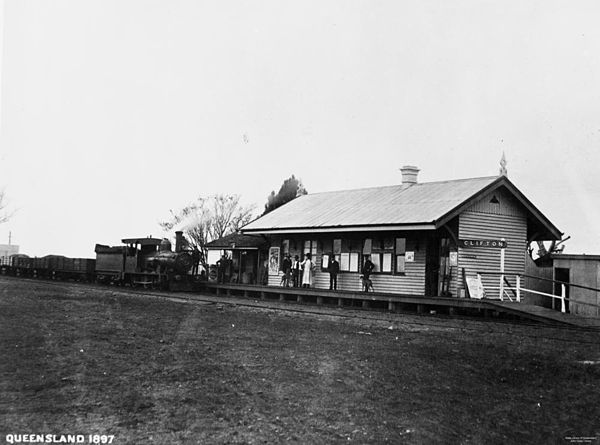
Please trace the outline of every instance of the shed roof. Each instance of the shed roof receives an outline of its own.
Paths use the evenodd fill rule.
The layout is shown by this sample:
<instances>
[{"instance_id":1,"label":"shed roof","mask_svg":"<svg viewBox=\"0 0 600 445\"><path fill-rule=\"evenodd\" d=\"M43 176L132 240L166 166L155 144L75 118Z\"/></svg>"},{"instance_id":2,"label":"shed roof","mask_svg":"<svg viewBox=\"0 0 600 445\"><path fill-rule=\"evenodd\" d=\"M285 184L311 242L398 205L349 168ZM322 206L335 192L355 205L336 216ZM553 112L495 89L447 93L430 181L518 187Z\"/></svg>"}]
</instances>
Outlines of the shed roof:
<instances>
[{"instance_id":1,"label":"shed roof","mask_svg":"<svg viewBox=\"0 0 600 445\"><path fill-rule=\"evenodd\" d=\"M264 237L260 235L246 235L239 233L233 233L213 241L206 244L206 248L211 249L257 249L265 245L266 241Z\"/></svg>"},{"instance_id":2,"label":"shed roof","mask_svg":"<svg viewBox=\"0 0 600 445\"><path fill-rule=\"evenodd\" d=\"M433 229L439 228L474 202L482 194L500 187L506 187L526 208L529 216L539 232L548 237L542 239L560 239L561 233L505 176L492 176L475 178L378 187L317 193L301 196L250 223L242 228L243 233L285 233L310 231L389 230L396 229L400 230Z\"/></svg>"},{"instance_id":3,"label":"shed roof","mask_svg":"<svg viewBox=\"0 0 600 445\"><path fill-rule=\"evenodd\" d=\"M120 240L125 244L140 244L141 246L150 245L157 246L161 244L162 240L162 239L155 238L149 237L144 237L142 238L127 238Z\"/></svg>"}]
</instances>

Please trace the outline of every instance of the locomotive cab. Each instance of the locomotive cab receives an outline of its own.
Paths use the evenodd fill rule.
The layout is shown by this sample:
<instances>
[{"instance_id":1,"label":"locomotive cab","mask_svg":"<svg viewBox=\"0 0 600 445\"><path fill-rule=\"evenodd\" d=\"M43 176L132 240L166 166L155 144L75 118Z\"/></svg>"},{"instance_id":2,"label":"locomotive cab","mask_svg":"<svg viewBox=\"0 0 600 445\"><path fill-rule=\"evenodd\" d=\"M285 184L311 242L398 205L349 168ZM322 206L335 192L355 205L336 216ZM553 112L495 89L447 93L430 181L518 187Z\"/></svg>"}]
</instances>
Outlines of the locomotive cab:
<instances>
[{"instance_id":1,"label":"locomotive cab","mask_svg":"<svg viewBox=\"0 0 600 445\"><path fill-rule=\"evenodd\" d=\"M145 269L146 263L145 258L156 254L163 240L156 238L149 237L147 238L136 238L122 239L123 244L125 244L124 273L127 274L137 274L146 272Z\"/></svg>"}]
</instances>

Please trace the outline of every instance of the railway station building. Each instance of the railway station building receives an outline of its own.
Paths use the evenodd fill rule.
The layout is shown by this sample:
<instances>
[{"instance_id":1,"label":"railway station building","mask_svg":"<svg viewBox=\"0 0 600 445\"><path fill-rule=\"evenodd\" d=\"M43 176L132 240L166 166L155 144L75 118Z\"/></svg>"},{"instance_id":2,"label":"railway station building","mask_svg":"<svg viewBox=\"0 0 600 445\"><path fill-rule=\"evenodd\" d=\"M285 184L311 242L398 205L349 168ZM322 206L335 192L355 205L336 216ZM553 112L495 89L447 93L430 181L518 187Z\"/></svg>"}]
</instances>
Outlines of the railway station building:
<instances>
[{"instance_id":1,"label":"railway station building","mask_svg":"<svg viewBox=\"0 0 600 445\"><path fill-rule=\"evenodd\" d=\"M367 254L376 267L371 276L375 292L387 292L411 295L463 297L468 295L467 278L481 275L487 297L498 298L497 275L503 266L506 277L513 286L517 274L524 274L529 244L534 241L560 240L562 234L507 177L503 172L497 176L419 183L417 167L407 166L401 168L402 182L398 185L308 194L299 197L241 228L244 235L263 235L267 241L269 261L268 286L279 286L281 282L281 261L286 254L302 256L309 252L316 265L313 288L329 289L328 259L333 255L339 261L338 290L361 291L361 270Z\"/></svg>"}]
</instances>

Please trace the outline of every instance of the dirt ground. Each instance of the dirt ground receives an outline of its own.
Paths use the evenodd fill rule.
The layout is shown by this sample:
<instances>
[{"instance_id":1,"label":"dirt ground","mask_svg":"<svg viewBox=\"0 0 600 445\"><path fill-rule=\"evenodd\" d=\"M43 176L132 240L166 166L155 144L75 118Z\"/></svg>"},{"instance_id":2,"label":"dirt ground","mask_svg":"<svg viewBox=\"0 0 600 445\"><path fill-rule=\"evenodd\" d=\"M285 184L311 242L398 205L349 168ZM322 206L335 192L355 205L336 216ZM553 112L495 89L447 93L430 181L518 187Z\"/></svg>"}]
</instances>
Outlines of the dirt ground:
<instances>
[{"instance_id":1,"label":"dirt ground","mask_svg":"<svg viewBox=\"0 0 600 445\"><path fill-rule=\"evenodd\" d=\"M114 444L347 443L504 444L600 443L600 333L398 314L391 323L308 315L235 306L228 304L188 304L124 295L122 290L19 280L1 277L0 286L0 443L5 443L8 434L86 434L114 434Z\"/></svg>"}]
</instances>

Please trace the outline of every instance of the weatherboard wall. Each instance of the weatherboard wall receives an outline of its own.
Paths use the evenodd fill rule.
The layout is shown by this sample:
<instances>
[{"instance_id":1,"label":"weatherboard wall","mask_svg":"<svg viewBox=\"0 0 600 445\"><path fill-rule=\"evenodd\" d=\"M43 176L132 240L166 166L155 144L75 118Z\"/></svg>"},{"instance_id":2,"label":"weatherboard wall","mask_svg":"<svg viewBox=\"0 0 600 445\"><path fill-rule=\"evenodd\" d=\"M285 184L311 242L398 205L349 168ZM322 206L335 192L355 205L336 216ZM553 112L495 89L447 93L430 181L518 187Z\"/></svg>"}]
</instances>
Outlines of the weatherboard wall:
<instances>
[{"instance_id":1,"label":"weatherboard wall","mask_svg":"<svg viewBox=\"0 0 600 445\"><path fill-rule=\"evenodd\" d=\"M459 239L492 239L497 240L504 239L507 243L505 250L504 272L507 279L512 287L516 286L516 274L524 274L527 243L527 220L525 209L508 193L502 189L486 195L459 215ZM500 272L501 260L501 248L481 247L464 248L459 245L458 251L459 269L464 269L467 276L475 276L480 272L487 298L499 298Z\"/></svg>"},{"instance_id":2,"label":"weatherboard wall","mask_svg":"<svg viewBox=\"0 0 600 445\"><path fill-rule=\"evenodd\" d=\"M411 295L425 295L425 242L412 234L393 232L385 235L393 238L398 237L406 237L406 250L414 252L414 262L406 262L405 267L405 272L401 274L387 273L372 273L371 278L375 291L406 294ZM334 238L339 239L348 234L324 237L316 235L311 237L317 240L317 254L313 259L315 263L315 270L312 288L329 289L330 279L330 274L322 269L322 262L323 254L329 253L323 251L323 244ZM345 291L362 291L362 284L360 278L361 272L342 272L338 274L337 289ZM295 239L291 237L286 237L290 242L290 253L293 260L294 254L302 258L301 248L303 239ZM357 250L362 250L362 240L375 236L369 233L352 236L351 243L360 243L361 248ZM268 286L280 286L282 274L281 270L278 275L269 275ZM283 237L272 237L271 246L280 247L281 259L283 259ZM363 255L359 254L361 265L363 260Z\"/></svg>"}]
</instances>

